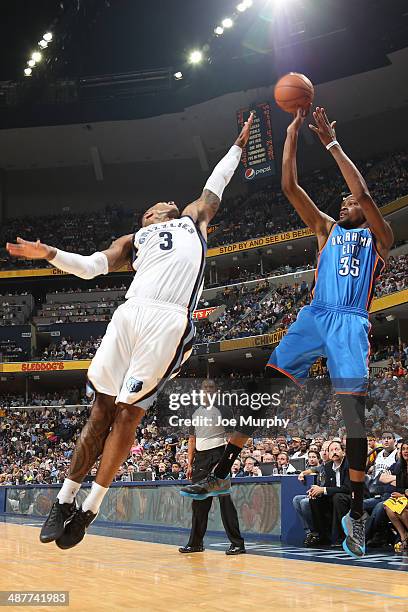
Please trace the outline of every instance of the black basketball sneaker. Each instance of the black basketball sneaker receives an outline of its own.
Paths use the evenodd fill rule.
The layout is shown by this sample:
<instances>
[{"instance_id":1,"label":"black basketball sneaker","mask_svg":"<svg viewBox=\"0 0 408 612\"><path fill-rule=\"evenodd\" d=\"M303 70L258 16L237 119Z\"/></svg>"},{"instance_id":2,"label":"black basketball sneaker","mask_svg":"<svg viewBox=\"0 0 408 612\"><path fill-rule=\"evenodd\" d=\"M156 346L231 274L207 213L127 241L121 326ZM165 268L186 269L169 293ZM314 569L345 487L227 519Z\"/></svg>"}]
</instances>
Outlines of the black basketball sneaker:
<instances>
[{"instance_id":1,"label":"black basketball sneaker","mask_svg":"<svg viewBox=\"0 0 408 612\"><path fill-rule=\"evenodd\" d=\"M67 523L63 532L59 538L56 541L57 546L62 549L68 549L74 547L82 541L90 524L96 519L98 513L95 514L89 510L84 512L80 506L75 512L72 519Z\"/></svg>"},{"instance_id":2,"label":"black basketball sneaker","mask_svg":"<svg viewBox=\"0 0 408 612\"><path fill-rule=\"evenodd\" d=\"M66 523L73 517L76 510L76 506L75 501L70 504L65 502L61 504L57 498L54 503L45 522L42 527L40 534L40 541L43 543L48 543L56 540L62 536Z\"/></svg>"},{"instance_id":3,"label":"black basketball sneaker","mask_svg":"<svg viewBox=\"0 0 408 612\"><path fill-rule=\"evenodd\" d=\"M217 478L214 473L210 473L207 477L194 484L186 485L180 489L180 494L183 496L198 500L205 499L209 497L214 497L222 495L226 495L231 493L231 479L229 475L225 478Z\"/></svg>"}]
</instances>

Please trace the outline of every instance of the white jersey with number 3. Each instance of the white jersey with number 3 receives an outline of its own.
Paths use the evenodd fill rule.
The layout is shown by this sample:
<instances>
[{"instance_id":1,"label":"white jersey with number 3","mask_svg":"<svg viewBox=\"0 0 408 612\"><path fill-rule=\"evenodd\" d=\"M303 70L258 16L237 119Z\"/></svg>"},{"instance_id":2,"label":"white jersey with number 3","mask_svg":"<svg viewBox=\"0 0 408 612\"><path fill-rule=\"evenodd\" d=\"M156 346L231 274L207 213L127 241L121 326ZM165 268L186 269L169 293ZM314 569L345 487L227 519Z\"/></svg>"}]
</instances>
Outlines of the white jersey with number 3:
<instances>
[{"instance_id":1,"label":"white jersey with number 3","mask_svg":"<svg viewBox=\"0 0 408 612\"><path fill-rule=\"evenodd\" d=\"M191 217L183 216L178 219L150 225L139 230L134 236L134 247L135 257L132 265L136 273L134 278L126 294L126 299L133 298L157 301L184 307L192 312L195 308L202 291L206 249L206 242Z\"/></svg>"}]
</instances>

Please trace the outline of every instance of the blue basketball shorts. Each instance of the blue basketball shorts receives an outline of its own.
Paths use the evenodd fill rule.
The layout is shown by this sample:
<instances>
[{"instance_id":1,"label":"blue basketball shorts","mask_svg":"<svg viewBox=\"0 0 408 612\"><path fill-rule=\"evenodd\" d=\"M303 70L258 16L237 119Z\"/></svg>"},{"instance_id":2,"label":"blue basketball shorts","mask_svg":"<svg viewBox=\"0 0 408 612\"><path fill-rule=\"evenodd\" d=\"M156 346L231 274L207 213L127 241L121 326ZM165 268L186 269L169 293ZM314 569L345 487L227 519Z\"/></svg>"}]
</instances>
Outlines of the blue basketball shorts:
<instances>
[{"instance_id":1,"label":"blue basketball shorts","mask_svg":"<svg viewBox=\"0 0 408 612\"><path fill-rule=\"evenodd\" d=\"M369 333L370 325L367 313L359 309L321 305L313 303L302 308L295 322L289 327L288 331L278 346L272 353L267 365L281 372L300 385L304 383L313 364L318 357L326 357L331 380L336 393L357 394L367 394L369 367Z\"/></svg>"}]
</instances>

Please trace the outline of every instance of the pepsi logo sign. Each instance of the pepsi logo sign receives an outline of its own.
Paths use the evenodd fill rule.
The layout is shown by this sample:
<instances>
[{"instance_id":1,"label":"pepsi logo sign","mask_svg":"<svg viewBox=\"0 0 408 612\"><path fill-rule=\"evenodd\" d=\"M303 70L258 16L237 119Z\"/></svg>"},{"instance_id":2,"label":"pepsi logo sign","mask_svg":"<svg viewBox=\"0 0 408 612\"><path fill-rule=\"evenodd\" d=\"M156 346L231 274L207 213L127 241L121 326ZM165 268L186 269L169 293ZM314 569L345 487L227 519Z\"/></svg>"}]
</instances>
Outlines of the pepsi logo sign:
<instances>
[{"instance_id":1,"label":"pepsi logo sign","mask_svg":"<svg viewBox=\"0 0 408 612\"><path fill-rule=\"evenodd\" d=\"M251 168L248 168L245 172L245 177L248 181L249 180L253 178L254 178L255 174L255 170Z\"/></svg>"}]
</instances>

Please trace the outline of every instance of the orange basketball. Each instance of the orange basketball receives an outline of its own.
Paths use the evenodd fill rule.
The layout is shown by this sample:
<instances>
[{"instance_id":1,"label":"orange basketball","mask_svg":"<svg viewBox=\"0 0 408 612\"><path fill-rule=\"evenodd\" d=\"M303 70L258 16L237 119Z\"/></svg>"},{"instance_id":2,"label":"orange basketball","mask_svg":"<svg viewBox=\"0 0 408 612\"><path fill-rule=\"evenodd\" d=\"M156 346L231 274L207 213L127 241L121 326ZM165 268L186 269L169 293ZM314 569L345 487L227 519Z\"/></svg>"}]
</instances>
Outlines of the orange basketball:
<instances>
[{"instance_id":1,"label":"orange basketball","mask_svg":"<svg viewBox=\"0 0 408 612\"><path fill-rule=\"evenodd\" d=\"M280 78L275 87L274 93L276 102L281 109L289 113L295 113L298 108L303 108L308 110L310 104L313 100L314 96L314 88L312 82L305 76L303 74L291 72Z\"/></svg>"}]
</instances>

